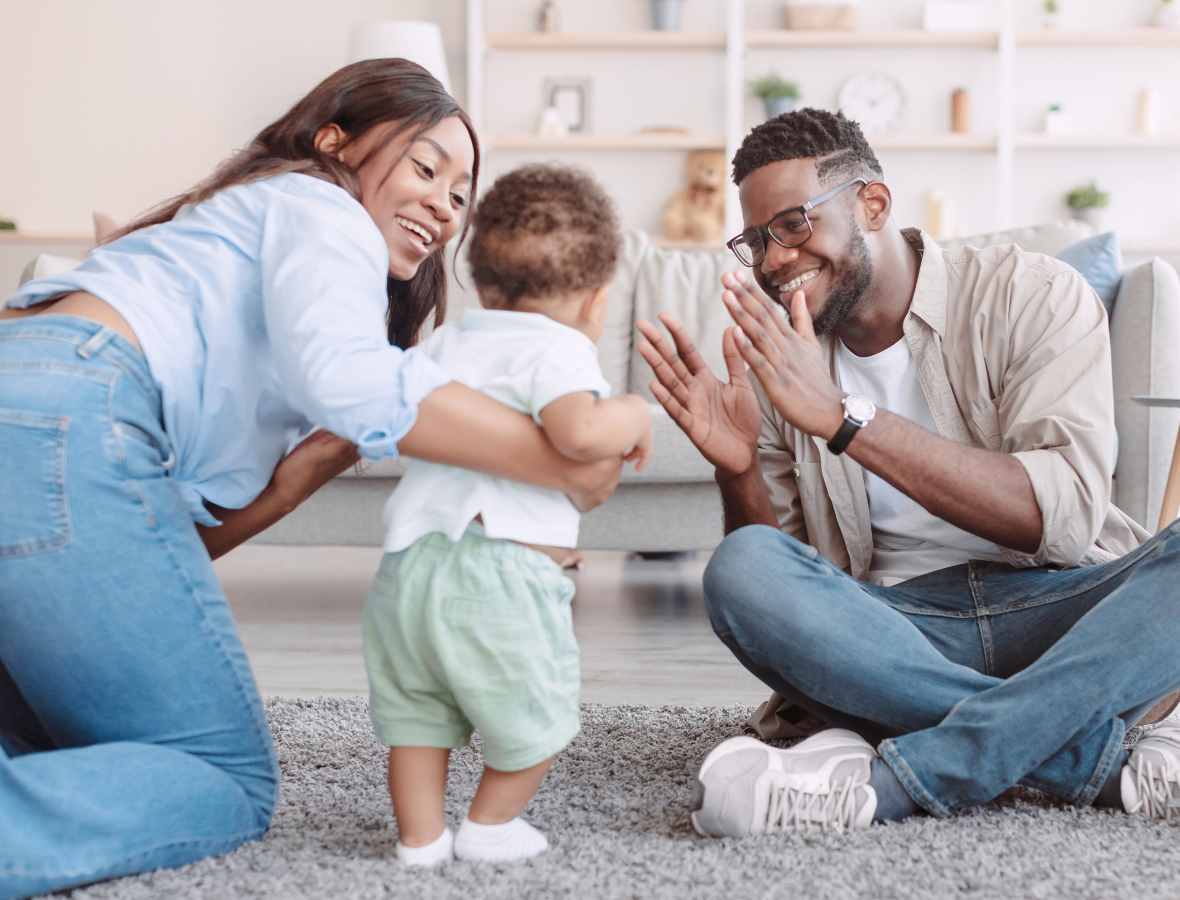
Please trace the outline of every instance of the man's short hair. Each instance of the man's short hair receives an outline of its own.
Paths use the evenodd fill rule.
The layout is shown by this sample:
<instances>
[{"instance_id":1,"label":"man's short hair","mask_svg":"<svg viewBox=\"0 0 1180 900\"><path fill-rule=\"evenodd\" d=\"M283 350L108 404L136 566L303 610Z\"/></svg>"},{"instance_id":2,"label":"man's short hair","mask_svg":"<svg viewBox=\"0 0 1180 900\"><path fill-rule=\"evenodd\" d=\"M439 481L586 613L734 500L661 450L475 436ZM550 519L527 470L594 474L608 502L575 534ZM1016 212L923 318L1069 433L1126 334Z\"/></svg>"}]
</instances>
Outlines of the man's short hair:
<instances>
[{"instance_id":1,"label":"man's short hair","mask_svg":"<svg viewBox=\"0 0 1180 900\"><path fill-rule=\"evenodd\" d=\"M501 177L479 203L472 216L473 233L469 253L472 276L478 288L495 303L510 306L523 298L550 298L596 289L612 280L621 246L618 217L611 199L591 176L575 168L550 164L524 165Z\"/></svg>"},{"instance_id":2,"label":"man's short hair","mask_svg":"<svg viewBox=\"0 0 1180 900\"><path fill-rule=\"evenodd\" d=\"M733 182L738 185L750 173L769 164L783 160L815 158L820 183L827 185L858 178L874 181L883 178L883 170L857 123L844 117L841 112L834 113L812 108L805 108L777 116L754 128L743 141L733 160Z\"/></svg>"}]
</instances>

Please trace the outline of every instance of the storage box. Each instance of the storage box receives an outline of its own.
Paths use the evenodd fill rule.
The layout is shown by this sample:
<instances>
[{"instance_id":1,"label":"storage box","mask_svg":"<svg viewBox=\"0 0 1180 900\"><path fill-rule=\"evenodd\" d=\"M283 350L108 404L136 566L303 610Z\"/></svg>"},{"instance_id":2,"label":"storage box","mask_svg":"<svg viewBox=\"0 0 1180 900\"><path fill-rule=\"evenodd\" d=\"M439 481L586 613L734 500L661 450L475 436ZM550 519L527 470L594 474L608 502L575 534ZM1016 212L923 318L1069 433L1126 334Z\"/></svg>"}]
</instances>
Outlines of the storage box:
<instances>
[{"instance_id":1,"label":"storage box","mask_svg":"<svg viewBox=\"0 0 1180 900\"><path fill-rule=\"evenodd\" d=\"M790 4L785 6L783 12L783 24L786 29L814 30L857 30L857 9L856 5L840 4L816 4Z\"/></svg>"},{"instance_id":2,"label":"storage box","mask_svg":"<svg viewBox=\"0 0 1180 900\"><path fill-rule=\"evenodd\" d=\"M923 7L923 28L928 31L987 31L995 28L994 14L990 4L976 0L928 0Z\"/></svg>"}]
</instances>

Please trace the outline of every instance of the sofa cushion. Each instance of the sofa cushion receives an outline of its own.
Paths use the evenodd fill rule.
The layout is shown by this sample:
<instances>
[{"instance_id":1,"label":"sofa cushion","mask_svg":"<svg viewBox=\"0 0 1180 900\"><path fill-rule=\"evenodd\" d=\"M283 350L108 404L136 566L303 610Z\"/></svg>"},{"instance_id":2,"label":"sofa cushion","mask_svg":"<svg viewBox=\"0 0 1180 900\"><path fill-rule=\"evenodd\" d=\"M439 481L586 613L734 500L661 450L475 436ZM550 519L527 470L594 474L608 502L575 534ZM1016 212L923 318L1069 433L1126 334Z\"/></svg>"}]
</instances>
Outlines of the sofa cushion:
<instances>
[{"instance_id":1,"label":"sofa cushion","mask_svg":"<svg viewBox=\"0 0 1180 900\"><path fill-rule=\"evenodd\" d=\"M634 298L640 269L650 248L648 236L643 231L628 231L623 234L623 244L615 275L612 281L602 336L597 343L600 366L615 396L629 392L631 353L634 340Z\"/></svg>"},{"instance_id":2,"label":"sofa cushion","mask_svg":"<svg viewBox=\"0 0 1180 900\"><path fill-rule=\"evenodd\" d=\"M652 246L645 256L635 284L633 320L645 319L658 325L658 313L665 311L672 313L683 325L709 368L721 379L728 380L721 345L722 333L733 323L721 299L721 274L741 267L729 250L701 252L695 251L665 250ZM647 385L655 378L650 367L632 346L630 353L630 369L629 390L655 401Z\"/></svg>"},{"instance_id":3,"label":"sofa cushion","mask_svg":"<svg viewBox=\"0 0 1180 900\"><path fill-rule=\"evenodd\" d=\"M1098 296L1109 314L1112 310L1123 274L1123 263L1117 236L1113 231L1084 239L1067 247L1056 255L1057 259L1070 265L1082 275Z\"/></svg>"},{"instance_id":4,"label":"sofa cushion","mask_svg":"<svg viewBox=\"0 0 1180 900\"><path fill-rule=\"evenodd\" d=\"M947 249L960 246L985 247L1015 242L1022 250L1054 256L1070 245L1094 234L1094 227L1082 221L1071 219L1022 228L938 241L939 246Z\"/></svg>"},{"instance_id":5,"label":"sofa cushion","mask_svg":"<svg viewBox=\"0 0 1180 900\"><path fill-rule=\"evenodd\" d=\"M1155 530L1180 421L1180 409L1147 408L1130 400L1137 395L1180 397L1180 278L1171 266L1157 257L1125 272L1111 316L1111 332L1115 410L1119 447L1115 476L1115 504L1145 528Z\"/></svg>"}]
</instances>

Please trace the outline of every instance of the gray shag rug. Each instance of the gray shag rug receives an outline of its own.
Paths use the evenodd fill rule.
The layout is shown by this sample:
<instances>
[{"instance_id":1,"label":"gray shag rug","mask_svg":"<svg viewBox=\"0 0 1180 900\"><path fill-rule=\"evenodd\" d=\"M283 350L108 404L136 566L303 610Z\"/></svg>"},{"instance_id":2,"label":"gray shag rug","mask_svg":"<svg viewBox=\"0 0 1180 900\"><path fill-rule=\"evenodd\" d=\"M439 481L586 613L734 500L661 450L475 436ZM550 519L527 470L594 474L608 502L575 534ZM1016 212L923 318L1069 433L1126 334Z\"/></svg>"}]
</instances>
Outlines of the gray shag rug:
<instances>
[{"instance_id":1,"label":"gray shag rug","mask_svg":"<svg viewBox=\"0 0 1180 900\"><path fill-rule=\"evenodd\" d=\"M583 731L560 756L524 816L548 835L552 848L539 858L515 864L451 862L429 871L407 869L395 860L396 830L384 778L385 750L372 737L364 698L271 699L267 706L283 773L281 800L268 836L223 857L65 892L75 900L157 900L164 898L429 898L433 900L500 898L816 898L1038 898L1180 897L1180 829L1104 810L1075 808L1019 787L985 807L943 821L923 816L847 836L815 833L744 839L704 840L693 833L687 816L691 780L709 748L738 731L750 708L583 707ZM461 821L482 770L478 745L454 754L447 807L453 827Z\"/></svg>"}]
</instances>

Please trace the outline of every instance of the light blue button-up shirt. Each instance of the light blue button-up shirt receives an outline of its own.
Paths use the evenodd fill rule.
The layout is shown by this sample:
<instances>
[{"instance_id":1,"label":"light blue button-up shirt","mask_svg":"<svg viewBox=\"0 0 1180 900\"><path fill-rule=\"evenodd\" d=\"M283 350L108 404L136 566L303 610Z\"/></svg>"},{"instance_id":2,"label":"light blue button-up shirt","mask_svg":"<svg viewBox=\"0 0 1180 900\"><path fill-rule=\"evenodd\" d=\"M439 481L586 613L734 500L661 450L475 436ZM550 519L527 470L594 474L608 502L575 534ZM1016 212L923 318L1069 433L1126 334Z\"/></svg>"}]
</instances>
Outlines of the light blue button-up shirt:
<instances>
[{"instance_id":1,"label":"light blue button-up shirt","mask_svg":"<svg viewBox=\"0 0 1180 900\"><path fill-rule=\"evenodd\" d=\"M24 307L71 290L88 291L108 303L125 318L137 336L162 397L164 426L177 458L171 473L179 482L195 522L217 525L203 501L231 509L247 506L268 483L278 462L315 424L354 442L368 459L397 455L397 442L413 427L419 401L452 378L426 355L408 354L389 344L386 335L388 252L383 236L363 207L343 189L312 176L286 174L222 190L205 202L182 209L173 221L140 230L95 250L81 266L67 273L30 282L6 300L7 307Z\"/></svg>"}]
</instances>

